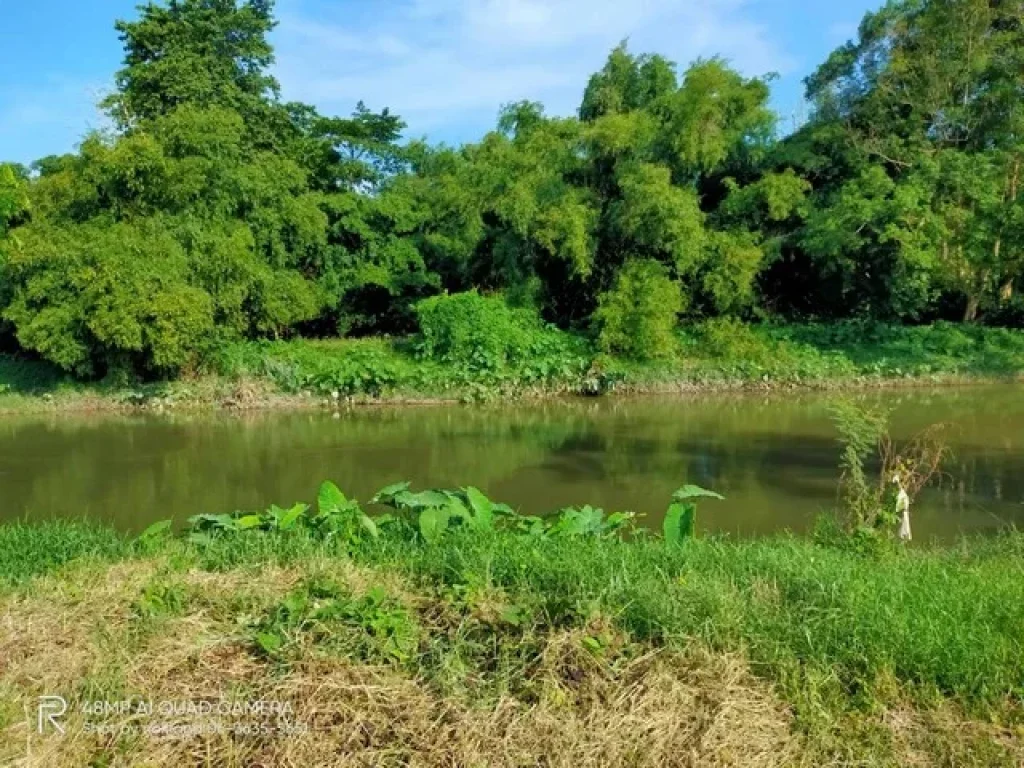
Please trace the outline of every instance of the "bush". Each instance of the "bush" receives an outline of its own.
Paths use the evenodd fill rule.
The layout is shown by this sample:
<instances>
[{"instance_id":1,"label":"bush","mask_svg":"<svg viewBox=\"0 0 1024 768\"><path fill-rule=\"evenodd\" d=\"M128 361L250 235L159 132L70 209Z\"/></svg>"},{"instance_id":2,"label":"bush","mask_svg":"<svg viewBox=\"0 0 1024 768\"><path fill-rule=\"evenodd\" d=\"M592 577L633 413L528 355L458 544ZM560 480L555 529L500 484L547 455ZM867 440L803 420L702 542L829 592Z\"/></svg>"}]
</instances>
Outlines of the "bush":
<instances>
[{"instance_id":1,"label":"bush","mask_svg":"<svg viewBox=\"0 0 1024 768\"><path fill-rule=\"evenodd\" d=\"M372 338L331 341L248 342L223 345L205 360L216 372L229 377L254 376L269 379L285 392L314 392L322 395L335 393L345 397L361 395L379 396L407 382L413 373L411 364L396 353L388 340Z\"/></svg>"},{"instance_id":2,"label":"bush","mask_svg":"<svg viewBox=\"0 0 1024 768\"><path fill-rule=\"evenodd\" d=\"M682 309L682 300L679 285L670 279L665 268L654 260L636 260L628 263L619 274L613 289L601 295L595 317L599 331L598 336L599 345L604 351L638 360L665 358L672 356L675 346L674 331L679 313Z\"/></svg>"},{"instance_id":3,"label":"bush","mask_svg":"<svg viewBox=\"0 0 1024 768\"><path fill-rule=\"evenodd\" d=\"M418 349L422 356L445 362L464 364L478 370L495 370L528 359L533 347L544 340L545 331L537 317L530 310L510 308L502 298L481 296L475 290L464 293L436 296L417 303L416 310L422 336Z\"/></svg>"},{"instance_id":4,"label":"bush","mask_svg":"<svg viewBox=\"0 0 1024 768\"><path fill-rule=\"evenodd\" d=\"M695 328L695 333L701 352L710 357L760 363L770 359L775 351L770 341L755 331L751 326L731 317L723 317L705 321Z\"/></svg>"},{"instance_id":5,"label":"bush","mask_svg":"<svg viewBox=\"0 0 1024 768\"><path fill-rule=\"evenodd\" d=\"M8 283L11 299L2 316L12 325L21 346L68 371L88 375L130 363L137 371L173 372L186 365L210 338L215 326L212 302L205 292L189 283L189 266L186 254L168 231L157 224L136 225L99 223L66 227L27 227L19 230L21 244L6 262L2 276Z\"/></svg>"}]
</instances>

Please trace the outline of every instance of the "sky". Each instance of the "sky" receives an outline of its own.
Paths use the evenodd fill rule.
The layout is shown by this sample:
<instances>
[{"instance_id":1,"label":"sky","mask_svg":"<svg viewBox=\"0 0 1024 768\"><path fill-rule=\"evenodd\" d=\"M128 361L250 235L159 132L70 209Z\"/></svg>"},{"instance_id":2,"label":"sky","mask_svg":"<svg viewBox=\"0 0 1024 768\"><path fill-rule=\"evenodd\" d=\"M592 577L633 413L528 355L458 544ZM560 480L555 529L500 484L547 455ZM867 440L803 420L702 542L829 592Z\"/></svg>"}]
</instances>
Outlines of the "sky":
<instances>
[{"instance_id":1,"label":"sky","mask_svg":"<svg viewBox=\"0 0 1024 768\"><path fill-rule=\"evenodd\" d=\"M802 109L802 81L830 51L852 37L863 14L881 4L881 0L277 0L278 26L271 37L278 57L274 69L285 99L313 103L325 114L349 114L360 99L373 110L388 107L407 121L406 136L453 144L475 140L493 127L501 104L526 99L543 102L549 115L573 114L589 75L601 67L609 51L624 38L633 52L657 52L684 66L695 58L721 55L747 76L777 73L772 102L783 118L783 130ZM105 124L95 105L111 88L123 54L113 20L134 17L137 0L0 0L0 159L28 163L40 157L73 150L84 134Z\"/></svg>"}]
</instances>

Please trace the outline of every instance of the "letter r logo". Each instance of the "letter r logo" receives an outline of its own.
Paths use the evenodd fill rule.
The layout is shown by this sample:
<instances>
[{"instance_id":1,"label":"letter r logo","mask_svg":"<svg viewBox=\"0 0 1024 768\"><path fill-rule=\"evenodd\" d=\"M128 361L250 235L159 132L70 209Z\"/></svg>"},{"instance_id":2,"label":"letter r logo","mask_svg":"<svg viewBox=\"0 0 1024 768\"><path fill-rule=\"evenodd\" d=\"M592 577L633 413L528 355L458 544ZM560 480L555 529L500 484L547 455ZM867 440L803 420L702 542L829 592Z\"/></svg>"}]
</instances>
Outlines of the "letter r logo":
<instances>
[{"instance_id":1,"label":"letter r logo","mask_svg":"<svg viewBox=\"0 0 1024 768\"><path fill-rule=\"evenodd\" d=\"M58 720L62 716L66 713L68 705L65 699L60 696L43 696L39 698L37 723L38 733L45 733L47 723L53 729L60 734L65 734L64 729Z\"/></svg>"}]
</instances>

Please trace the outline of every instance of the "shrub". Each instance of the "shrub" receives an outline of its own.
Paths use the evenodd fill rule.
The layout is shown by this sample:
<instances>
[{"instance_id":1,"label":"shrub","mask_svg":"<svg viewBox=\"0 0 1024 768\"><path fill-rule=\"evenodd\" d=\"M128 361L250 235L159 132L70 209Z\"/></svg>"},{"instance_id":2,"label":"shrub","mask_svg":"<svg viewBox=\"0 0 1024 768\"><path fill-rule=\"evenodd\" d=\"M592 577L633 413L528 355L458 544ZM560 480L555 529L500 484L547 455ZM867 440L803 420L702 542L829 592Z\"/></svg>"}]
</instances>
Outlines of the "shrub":
<instances>
[{"instance_id":1,"label":"shrub","mask_svg":"<svg viewBox=\"0 0 1024 768\"><path fill-rule=\"evenodd\" d=\"M202 348L214 330L213 306L207 293L189 283L187 255L166 229L155 224L142 226L119 223L62 227L28 227L20 229L21 245L8 260L3 273L12 294L3 316L11 324L21 345L65 369L80 374L91 374L130 361L138 370L173 372L188 363L196 351Z\"/></svg>"},{"instance_id":2,"label":"shrub","mask_svg":"<svg viewBox=\"0 0 1024 768\"><path fill-rule=\"evenodd\" d=\"M350 339L331 342L301 340L286 342L260 342L223 345L207 360L220 374L235 377L249 375L268 378L286 392L312 391L321 394L336 393L340 396L370 395L377 396L400 385L411 375L410 364L396 354L388 341L383 339Z\"/></svg>"},{"instance_id":3,"label":"shrub","mask_svg":"<svg viewBox=\"0 0 1024 768\"><path fill-rule=\"evenodd\" d=\"M705 321L695 328L695 333L702 353L710 357L757 362L762 362L772 357L774 349L769 340L758 334L751 326L731 317L722 317Z\"/></svg>"},{"instance_id":4,"label":"shrub","mask_svg":"<svg viewBox=\"0 0 1024 768\"><path fill-rule=\"evenodd\" d=\"M604 351L640 360L670 357L675 349L674 331L679 313L682 309L682 299L678 284L670 279L665 268L654 260L637 260L627 263L618 276L614 288L601 295L595 317L599 331L598 336L599 344Z\"/></svg>"},{"instance_id":5,"label":"shrub","mask_svg":"<svg viewBox=\"0 0 1024 768\"><path fill-rule=\"evenodd\" d=\"M436 296L417 303L416 310L422 336L418 350L422 356L447 362L464 364L479 370L494 370L525 360L533 347L544 340L544 331L538 318L530 310L510 308L502 298L483 296L474 291L464 293Z\"/></svg>"}]
</instances>

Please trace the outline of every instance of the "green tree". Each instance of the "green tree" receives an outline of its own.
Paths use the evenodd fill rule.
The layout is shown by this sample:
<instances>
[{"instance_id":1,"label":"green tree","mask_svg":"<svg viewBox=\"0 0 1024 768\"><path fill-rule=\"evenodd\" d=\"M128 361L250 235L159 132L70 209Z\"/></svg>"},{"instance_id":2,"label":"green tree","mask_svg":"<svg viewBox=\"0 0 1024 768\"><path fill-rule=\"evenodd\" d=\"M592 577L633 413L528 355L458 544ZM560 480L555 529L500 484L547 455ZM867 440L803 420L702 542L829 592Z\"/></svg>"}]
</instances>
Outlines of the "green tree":
<instances>
[{"instance_id":1,"label":"green tree","mask_svg":"<svg viewBox=\"0 0 1024 768\"><path fill-rule=\"evenodd\" d=\"M273 145L282 126L287 124L284 111L277 107L278 83L267 71L274 59L267 35L275 26L272 0L171 0L140 5L140 17L133 21L118 21L115 25L125 50L124 67L116 74L116 90L103 104L123 131L138 127L143 122L164 116L185 105L203 109L213 107L227 108L242 116L249 130L248 136L257 146Z\"/></svg>"},{"instance_id":2,"label":"green tree","mask_svg":"<svg viewBox=\"0 0 1024 768\"><path fill-rule=\"evenodd\" d=\"M29 204L24 175L11 164L0 164L0 242L5 237L9 229L16 224L27 213Z\"/></svg>"},{"instance_id":3,"label":"green tree","mask_svg":"<svg viewBox=\"0 0 1024 768\"><path fill-rule=\"evenodd\" d=\"M118 78L119 90L107 103L122 117L120 134L87 136L77 154L41 161L30 189L33 219L22 228L4 269L8 301L4 314L22 345L75 372L101 375L107 368L130 366L143 373L165 374L190 363L213 340L235 336L282 336L315 319L339 300L330 294L338 259L332 256L324 192L311 188L309 173L297 151L304 126L288 124L289 111L277 103L276 85L264 72L272 56L264 35L273 26L268 2L184 1L142 6L139 20L119 24L126 50L125 66Z\"/></svg>"},{"instance_id":4,"label":"green tree","mask_svg":"<svg viewBox=\"0 0 1024 768\"><path fill-rule=\"evenodd\" d=\"M15 326L18 342L71 371L87 376L119 366L169 372L186 364L210 337L214 327L211 300L202 290L187 284L188 258L173 237L154 222L139 226L123 223L100 222L69 228L44 226L23 228L18 234L24 246L15 249L5 265L5 276L17 287L3 317Z\"/></svg>"},{"instance_id":5,"label":"green tree","mask_svg":"<svg viewBox=\"0 0 1024 768\"><path fill-rule=\"evenodd\" d=\"M883 170L899 190L909 187L921 210L912 217L922 226L929 220L930 249L943 256L933 260L935 284L953 288L964 298L964 319L973 320L983 304L993 305L1009 297L1020 274L1022 244L1016 224L1024 130L1024 104L1019 97L1024 87L1024 4L1019 0L903 0L865 17L856 40L835 51L808 81L808 94L818 107L814 121L839 126L838 138L854 145L866 163ZM919 261L919 235L891 229L877 229L859 257L879 261L868 252L895 248L911 261ZM850 197L826 193L826 202ZM864 231L859 223L853 233Z\"/></svg>"},{"instance_id":6,"label":"green tree","mask_svg":"<svg viewBox=\"0 0 1024 768\"><path fill-rule=\"evenodd\" d=\"M629 260L617 276L614 287L601 295L595 317L600 345L605 351L640 360L646 360L670 357L675 349L674 330L683 307L683 301L679 285L670 279L664 265L649 259Z\"/></svg>"}]
</instances>

